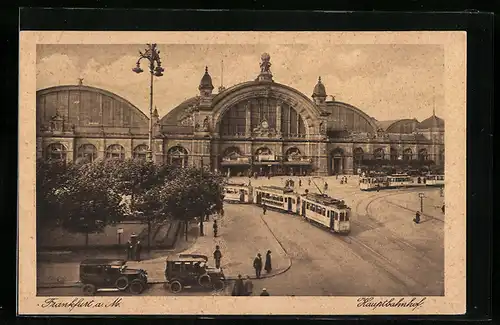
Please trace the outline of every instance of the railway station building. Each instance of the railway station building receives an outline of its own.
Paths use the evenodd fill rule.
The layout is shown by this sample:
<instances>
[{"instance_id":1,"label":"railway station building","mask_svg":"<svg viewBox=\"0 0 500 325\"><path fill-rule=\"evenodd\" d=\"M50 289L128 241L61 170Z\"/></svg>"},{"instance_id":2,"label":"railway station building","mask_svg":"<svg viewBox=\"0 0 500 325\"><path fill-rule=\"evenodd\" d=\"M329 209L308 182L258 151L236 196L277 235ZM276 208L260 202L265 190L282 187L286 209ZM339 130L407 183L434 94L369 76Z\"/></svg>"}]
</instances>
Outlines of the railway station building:
<instances>
[{"instance_id":1,"label":"railway station building","mask_svg":"<svg viewBox=\"0 0 500 325\"><path fill-rule=\"evenodd\" d=\"M256 78L227 88L221 86L216 93L207 67L202 73L198 88L199 94L175 106L162 118L155 109L153 113L153 158L155 162L176 164L182 166L201 165L233 175L260 173L308 175L356 174L361 167L388 165L409 166L418 164L443 167L445 155L444 138L444 120L433 114L423 121L408 119L378 121L353 105L327 98L326 87L320 78L311 81L311 94L304 94L293 88L275 81L271 72L270 56L265 53L261 56L260 72L256 71ZM91 161L98 159L145 159L148 148L149 118L137 107L124 98L109 91L81 84L56 86L37 91L37 158Z\"/></svg>"}]
</instances>

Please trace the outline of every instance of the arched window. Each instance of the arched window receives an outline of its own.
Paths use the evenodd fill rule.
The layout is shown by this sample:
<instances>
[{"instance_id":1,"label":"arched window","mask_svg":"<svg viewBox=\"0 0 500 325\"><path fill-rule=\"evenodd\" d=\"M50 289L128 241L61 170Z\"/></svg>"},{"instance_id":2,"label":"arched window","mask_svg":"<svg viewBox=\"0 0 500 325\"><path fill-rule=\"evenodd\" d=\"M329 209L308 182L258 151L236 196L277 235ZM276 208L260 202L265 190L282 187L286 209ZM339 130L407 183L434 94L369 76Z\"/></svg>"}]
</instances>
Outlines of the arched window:
<instances>
[{"instance_id":1,"label":"arched window","mask_svg":"<svg viewBox=\"0 0 500 325\"><path fill-rule=\"evenodd\" d=\"M374 159L381 160L385 159L384 158L384 150L381 148L377 148L379 149L375 149L374 153L373 156L374 154Z\"/></svg>"},{"instance_id":2,"label":"arched window","mask_svg":"<svg viewBox=\"0 0 500 325\"><path fill-rule=\"evenodd\" d=\"M66 149L64 145L60 143L53 143L48 146L46 150L46 159L55 160L66 160L67 153Z\"/></svg>"},{"instance_id":3,"label":"arched window","mask_svg":"<svg viewBox=\"0 0 500 325\"><path fill-rule=\"evenodd\" d=\"M426 149L425 148L420 150L418 156L420 161L424 161L428 159L428 154Z\"/></svg>"},{"instance_id":4,"label":"arched window","mask_svg":"<svg viewBox=\"0 0 500 325\"><path fill-rule=\"evenodd\" d=\"M174 165L180 167L187 167L188 162L187 155L188 155L187 151L184 147L180 146L175 146L171 148L170 148L167 153L167 160L169 164Z\"/></svg>"},{"instance_id":5,"label":"arched window","mask_svg":"<svg viewBox=\"0 0 500 325\"><path fill-rule=\"evenodd\" d=\"M84 144L79 147L77 157L88 162L93 162L97 157L97 149L94 145L90 144Z\"/></svg>"},{"instance_id":6,"label":"arched window","mask_svg":"<svg viewBox=\"0 0 500 325\"><path fill-rule=\"evenodd\" d=\"M354 159L354 160L357 164L361 164L361 163L364 158L364 152L362 148L359 147L355 149L353 153Z\"/></svg>"},{"instance_id":7,"label":"arched window","mask_svg":"<svg viewBox=\"0 0 500 325\"><path fill-rule=\"evenodd\" d=\"M390 160L394 161L398 159L398 152L396 148L391 148L390 151Z\"/></svg>"},{"instance_id":8,"label":"arched window","mask_svg":"<svg viewBox=\"0 0 500 325\"><path fill-rule=\"evenodd\" d=\"M294 161L301 160L302 156L302 155L299 149L295 147L291 148L290 148L286 151L285 156L287 161Z\"/></svg>"},{"instance_id":9,"label":"arched window","mask_svg":"<svg viewBox=\"0 0 500 325\"><path fill-rule=\"evenodd\" d=\"M240 136L253 134L272 133L280 131L282 136L287 137L305 137L306 132L304 122L302 118L293 107L285 103L279 103L276 99L263 97L258 97L235 105L229 108L224 114L220 123L219 131L221 136Z\"/></svg>"},{"instance_id":10,"label":"arched window","mask_svg":"<svg viewBox=\"0 0 500 325\"><path fill-rule=\"evenodd\" d=\"M118 159L123 160L125 157L125 150L122 146L118 144L114 144L109 146L106 151L106 159Z\"/></svg>"},{"instance_id":11,"label":"arched window","mask_svg":"<svg viewBox=\"0 0 500 325\"><path fill-rule=\"evenodd\" d=\"M412 160L412 156L413 154L411 149L410 148L406 148L408 149L405 149L403 155L403 159L404 161L408 161Z\"/></svg>"},{"instance_id":12,"label":"arched window","mask_svg":"<svg viewBox=\"0 0 500 325\"><path fill-rule=\"evenodd\" d=\"M133 151L133 155L134 159L139 159L146 160L148 151L148 146L143 144L135 147Z\"/></svg>"}]
</instances>

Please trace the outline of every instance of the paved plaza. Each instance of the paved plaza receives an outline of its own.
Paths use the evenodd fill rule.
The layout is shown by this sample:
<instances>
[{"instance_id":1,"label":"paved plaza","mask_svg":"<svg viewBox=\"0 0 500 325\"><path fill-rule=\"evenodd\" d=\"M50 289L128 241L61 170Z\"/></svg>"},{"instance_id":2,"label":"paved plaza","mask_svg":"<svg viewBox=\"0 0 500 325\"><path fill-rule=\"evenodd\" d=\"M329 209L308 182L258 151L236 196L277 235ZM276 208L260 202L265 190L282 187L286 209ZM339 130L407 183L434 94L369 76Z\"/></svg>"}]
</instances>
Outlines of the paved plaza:
<instances>
[{"instance_id":1,"label":"paved plaza","mask_svg":"<svg viewBox=\"0 0 500 325\"><path fill-rule=\"evenodd\" d=\"M358 176L349 176L347 184L340 184L340 179L333 177L322 178L314 177L310 186L307 177L302 178L302 186L298 187L298 177L280 177L251 179L252 185L283 185L286 179L294 178L297 192L303 192L307 189L312 192L319 192L314 183L322 190L324 182L328 182L327 195L343 199L352 209L352 232L347 236L335 235L305 221L299 216L272 211L262 214L262 209L254 205L226 204L224 217L220 220L219 237L213 238L211 222L205 224L206 236L198 238L185 252L205 254L210 258L209 263L213 264L212 255L215 245L219 245L223 254L222 267L229 277L253 275L252 261L258 251L264 256L267 250L272 250L273 262L272 277L254 281L254 293L266 287L271 295L294 295L301 296L330 295L334 296L345 295L357 296L366 295L444 295L444 214L440 211L444 199L437 188L424 188L363 192L358 189ZM154 259L138 262L130 262L130 267L139 267L147 270L153 283L164 281L165 256ZM54 265L48 263L38 267L40 277L45 267L45 274L54 274L71 269L73 280L77 280L78 264ZM78 288L39 288L40 295L78 295ZM422 222L418 225L411 221L420 206L419 192L425 193ZM145 295L170 295L159 284L153 286ZM248 184L248 178L232 178L231 182ZM186 292L185 295L205 295L213 293ZM219 294L229 294L229 289ZM45 280L39 277L39 285Z\"/></svg>"}]
</instances>

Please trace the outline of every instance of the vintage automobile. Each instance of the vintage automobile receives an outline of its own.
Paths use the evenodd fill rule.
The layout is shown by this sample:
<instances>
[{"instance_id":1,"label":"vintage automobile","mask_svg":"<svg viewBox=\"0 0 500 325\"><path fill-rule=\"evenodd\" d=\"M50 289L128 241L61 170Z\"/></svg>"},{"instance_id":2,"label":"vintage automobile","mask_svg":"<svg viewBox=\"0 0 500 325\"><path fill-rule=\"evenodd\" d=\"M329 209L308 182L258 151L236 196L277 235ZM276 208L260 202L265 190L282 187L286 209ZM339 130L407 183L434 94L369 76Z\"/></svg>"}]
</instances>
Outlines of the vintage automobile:
<instances>
[{"instance_id":1,"label":"vintage automobile","mask_svg":"<svg viewBox=\"0 0 500 325\"><path fill-rule=\"evenodd\" d=\"M117 289L121 291L127 290L133 294L141 294L147 286L147 271L140 269L131 269L127 267L125 260L115 259L88 259L81 262L80 267L80 281L82 284L83 293L88 296L93 295L100 289Z\"/></svg>"},{"instance_id":2,"label":"vintage automobile","mask_svg":"<svg viewBox=\"0 0 500 325\"><path fill-rule=\"evenodd\" d=\"M181 254L176 256L168 257L166 261L166 267L165 272L166 282L165 287L174 293L179 293L185 288L199 287L219 291L223 290L225 286L225 277L221 268L218 269L207 265L208 257L204 255L190 254Z\"/></svg>"}]
</instances>

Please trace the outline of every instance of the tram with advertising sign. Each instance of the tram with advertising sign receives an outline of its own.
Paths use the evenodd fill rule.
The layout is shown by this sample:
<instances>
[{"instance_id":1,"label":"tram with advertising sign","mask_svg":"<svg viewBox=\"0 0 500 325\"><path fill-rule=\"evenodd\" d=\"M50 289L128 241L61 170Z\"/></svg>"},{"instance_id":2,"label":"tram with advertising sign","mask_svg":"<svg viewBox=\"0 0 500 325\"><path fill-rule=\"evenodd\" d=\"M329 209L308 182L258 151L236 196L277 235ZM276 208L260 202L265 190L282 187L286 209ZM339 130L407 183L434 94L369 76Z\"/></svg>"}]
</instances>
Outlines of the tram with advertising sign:
<instances>
[{"instance_id":1,"label":"tram with advertising sign","mask_svg":"<svg viewBox=\"0 0 500 325\"><path fill-rule=\"evenodd\" d=\"M444 186L444 175L428 175L426 176L425 177L427 186L436 186L440 187Z\"/></svg>"},{"instance_id":2,"label":"tram with advertising sign","mask_svg":"<svg viewBox=\"0 0 500 325\"><path fill-rule=\"evenodd\" d=\"M224 188L224 201L230 203L252 203L253 197L252 187L245 184L226 184Z\"/></svg>"},{"instance_id":3,"label":"tram with advertising sign","mask_svg":"<svg viewBox=\"0 0 500 325\"><path fill-rule=\"evenodd\" d=\"M262 186L254 188L254 202L258 205L264 205L270 209L274 209L285 212L299 214L300 210L301 196L297 193L294 192L292 188L288 187L268 186Z\"/></svg>"},{"instance_id":4,"label":"tram with advertising sign","mask_svg":"<svg viewBox=\"0 0 500 325\"><path fill-rule=\"evenodd\" d=\"M343 200L339 200L323 194L312 193L302 196L301 209L301 214L307 221L316 223L332 232L342 234L348 234L350 231L350 225L351 209L347 206Z\"/></svg>"},{"instance_id":5,"label":"tram with advertising sign","mask_svg":"<svg viewBox=\"0 0 500 325\"><path fill-rule=\"evenodd\" d=\"M406 174L395 174L387 176L387 187L390 188L396 188L413 186L414 185L414 181L413 177Z\"/></svg>"},{"instance_id":6,"label":"tram with advertising sign","mask_svg":"<svg viewBox=\"0 0 500 325\"><path fill-rule=\"evenodd\" d=\"M375 190L379 189L384 188L387 186L387 177L385 176L377 176L373 177L361 177L359 180L359 186L360 190L365 191Z\"/></svg>"}]
</instances>

